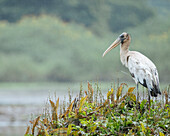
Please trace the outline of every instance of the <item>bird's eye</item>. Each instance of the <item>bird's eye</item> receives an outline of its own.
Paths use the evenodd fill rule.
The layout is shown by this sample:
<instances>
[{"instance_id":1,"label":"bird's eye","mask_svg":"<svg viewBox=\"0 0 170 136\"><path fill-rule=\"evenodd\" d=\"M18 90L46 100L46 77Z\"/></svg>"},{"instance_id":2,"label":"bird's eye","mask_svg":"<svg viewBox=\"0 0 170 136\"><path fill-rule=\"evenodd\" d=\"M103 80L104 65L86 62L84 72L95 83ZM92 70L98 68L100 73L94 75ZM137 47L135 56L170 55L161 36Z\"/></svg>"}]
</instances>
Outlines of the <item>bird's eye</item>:
<instances>
[{"instance_id":1,"label":"bird's eye","mask_svg":"<svg viewBox=\"0 0 170 136\"><path fill-rule=\"evenodd\" d=\"M124 35L121 35L120 38L124 38Z\"/></svg>"}]
</instances>

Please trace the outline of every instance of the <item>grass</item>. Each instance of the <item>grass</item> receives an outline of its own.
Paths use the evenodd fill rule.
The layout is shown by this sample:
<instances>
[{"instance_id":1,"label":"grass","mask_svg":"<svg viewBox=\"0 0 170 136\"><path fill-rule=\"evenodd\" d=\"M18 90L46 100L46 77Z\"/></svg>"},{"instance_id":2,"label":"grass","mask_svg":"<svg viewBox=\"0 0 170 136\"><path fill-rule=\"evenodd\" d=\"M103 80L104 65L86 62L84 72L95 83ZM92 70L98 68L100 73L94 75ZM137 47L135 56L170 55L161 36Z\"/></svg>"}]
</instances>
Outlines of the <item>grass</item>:
<instances>
[{"instance_id":1,"label":"grass","mask_svg":"<svg viewBox=\"0 0 170 136\"><path fill-rule=\"evenodd\" d=\"M82 85L80 85L80 90L79 95L72 99L72 95L70 91L68 93L68 98L61 102L55 95L55 100L49 99L43 113L37 117L30 121L31 125L27 127L26 131L25 136L42 135L50 136L53 135L116 135L158 135L162 136L166 135L170 133L169 125L170 121L170 111L168 99L169 89L162 91L162 96L159 100L151 101L151 106L149 111L147 99L146 101L145 97L136 103L136 97L133 93L135 87L126 88L127 84L123 83L117 87L114 83L109 91L108 91L106 96L102 94L101 88L97 82L94 86L94 90L92 86L88 81L88 88L84 92ZM142 95L146 96L145 91Z\"/></svg>"}]
</instances>

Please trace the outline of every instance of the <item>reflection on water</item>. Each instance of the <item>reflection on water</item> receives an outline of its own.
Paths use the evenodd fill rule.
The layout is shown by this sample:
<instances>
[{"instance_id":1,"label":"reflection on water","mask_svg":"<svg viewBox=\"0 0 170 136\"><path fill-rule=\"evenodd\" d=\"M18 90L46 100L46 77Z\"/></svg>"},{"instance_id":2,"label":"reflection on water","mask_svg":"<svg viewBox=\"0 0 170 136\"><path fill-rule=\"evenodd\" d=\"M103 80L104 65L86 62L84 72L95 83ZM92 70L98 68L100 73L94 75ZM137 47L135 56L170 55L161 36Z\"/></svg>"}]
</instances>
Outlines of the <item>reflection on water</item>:
<instances>
[{"instance_id":1,"label":"reflection on water","mask_svg":"<svg viewBox=\"0 0 170 136\"><path fill-rule=\"evenodd\" d=\"M27 121L31 118L31 114L33 114L35 115L41 112L42 111L41 108L43 106L39 105L28 105L24 104L26 105L0 105L0 136L15 136L13 135L19 136L23 136L24 132L25 132L26 126L29 121Z\"/></svg>"},{"instance_id":2,"label":"reflection on water","mask_svg":"<svg viewBox=\"0 0 170 136\"><path fill-rule=\"evenodd\" d=\"M23 136L26 130L25 131L25 126L17 126L19 127L14 126L11 126L7 127L0 127L0 136Z\"/></svg>"}]
</instances>

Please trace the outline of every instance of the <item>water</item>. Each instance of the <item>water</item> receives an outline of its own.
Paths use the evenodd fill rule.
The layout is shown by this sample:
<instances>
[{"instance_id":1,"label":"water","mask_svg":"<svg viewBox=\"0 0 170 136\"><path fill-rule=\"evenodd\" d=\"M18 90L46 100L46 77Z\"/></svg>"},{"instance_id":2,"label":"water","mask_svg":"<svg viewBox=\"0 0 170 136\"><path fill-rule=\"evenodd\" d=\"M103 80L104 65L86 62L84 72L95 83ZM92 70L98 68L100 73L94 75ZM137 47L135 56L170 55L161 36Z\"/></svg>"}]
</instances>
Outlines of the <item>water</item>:
<instances>
[{"instance_id":1,"label":"water","mask_svg":"<svg viewBox=\"0 0 170 136\"><path fill-rule=\"evenodd\" d=\"M54 85L56 86L51 86L27 87L29 88L23 87L6 87L0 87L0 136L23 136L26 131L27 125L29 125L29 119L30 121L33 114L35 118L36 115L42 114L46 103L48 98L51 97L54 99L55 96L61 100L64 98L64 95L67 95L68 85L61 87L62 86L58 86ZM74 84L73 87L74 89Z\"/></svg>"}]
</instances>

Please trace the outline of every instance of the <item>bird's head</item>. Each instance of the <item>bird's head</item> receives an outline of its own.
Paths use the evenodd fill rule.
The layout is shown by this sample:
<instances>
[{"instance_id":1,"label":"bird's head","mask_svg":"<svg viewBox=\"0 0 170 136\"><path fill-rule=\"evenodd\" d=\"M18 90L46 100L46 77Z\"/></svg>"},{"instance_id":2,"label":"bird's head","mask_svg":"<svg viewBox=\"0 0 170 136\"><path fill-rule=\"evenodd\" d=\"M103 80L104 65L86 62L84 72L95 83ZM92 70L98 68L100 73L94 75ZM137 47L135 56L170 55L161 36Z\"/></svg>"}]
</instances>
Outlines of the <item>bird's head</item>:
<instances>
[{"instance_id":1,"label":"bird's head","mask_svg":"<svg viewBox=\"0 0 170 136\"><path fill-rule=\"evenodd\" d=\"M120 38L121 44L122 44L126 43L129 39L129 34L125 32L124 32L117 38Z\"/></svg>"},{"instance_id":2,"label":"bird's head","mask_svg":"<svg viewBox=\"0 0 170 136\"><path fill-rule=\"evenodd\" d=\"M129 41L130 37L130 35L128 33L124 32L110 45L109 48L103 53L103 57L111 50L119 45L120 43L123 44Z\"/></svg>"}]
</instances>

